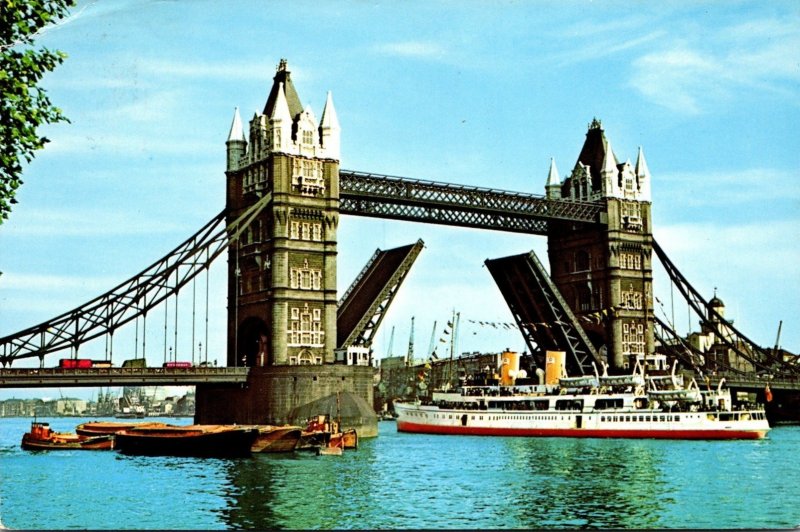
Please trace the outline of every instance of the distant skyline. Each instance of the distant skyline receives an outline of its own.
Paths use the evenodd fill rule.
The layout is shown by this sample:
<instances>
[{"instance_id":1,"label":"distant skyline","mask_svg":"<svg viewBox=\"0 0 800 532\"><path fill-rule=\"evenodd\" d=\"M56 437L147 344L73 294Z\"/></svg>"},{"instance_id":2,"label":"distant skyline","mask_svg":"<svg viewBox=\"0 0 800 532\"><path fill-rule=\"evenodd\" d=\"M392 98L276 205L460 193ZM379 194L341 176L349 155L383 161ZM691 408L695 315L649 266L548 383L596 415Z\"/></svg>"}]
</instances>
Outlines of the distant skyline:
<instances>
[{"instance_id":1,"label":"distant skyline","mask_svg":"<svg viewBox=\"0 0 800 532\"><path fill-rule=\"evenodd\" d=\"M66 52L69 58L41 83L71 122L43 129L51 141L27 168L14 211L0 229L0 337L40 323L98 296L159 259L224 207L225 143L236 106L245 122L263 109L278 61L286 58L301 100L319 117L330 89L342 129L342 168L415 178L542 194L552 156L563 178L575 165L589 122L600 119L617 159L634 161L642 145L652 177L654 236L684 275L709 300L716 289L735 325L756 342L771 348L782 320L781 347L800 353L800 142L795 128L800 121L800 7L795 1L667 2L656 3L567 1L447 2L180 2L113 0L79 2L67 20L39 35L39 44ZM445 350L442 332L454 310L462 315L458 351L527 350L519 331L479 323L511 323L514 319L482 261L533 250L547 264L546 238L343 215L339 229L338 288L341 295L374 251L425 240L425 246L381 325L374 347L377 357L386 356L393 327L392 355L406 353L411 317L415 316L415 357L424 357L431 340ZM211 267L208 342L202 349L221 364L225 359L225 257ZM674 321L680 333L700 328L658 269L655 276L656 313ZM159 365L164 357L164 316L148 318L148 360ZM166 343L187 360L192 356L186 297L181 298L178 346L173 346L170 323ZM114 361L132 357L135 349L131 327L114 335ZM0 390L0 398L58 396L54 390ZM103 358L102 341L82 347L81 355ZM91 389L74 391L89 398Z\"/></svg>"}]
</instances>

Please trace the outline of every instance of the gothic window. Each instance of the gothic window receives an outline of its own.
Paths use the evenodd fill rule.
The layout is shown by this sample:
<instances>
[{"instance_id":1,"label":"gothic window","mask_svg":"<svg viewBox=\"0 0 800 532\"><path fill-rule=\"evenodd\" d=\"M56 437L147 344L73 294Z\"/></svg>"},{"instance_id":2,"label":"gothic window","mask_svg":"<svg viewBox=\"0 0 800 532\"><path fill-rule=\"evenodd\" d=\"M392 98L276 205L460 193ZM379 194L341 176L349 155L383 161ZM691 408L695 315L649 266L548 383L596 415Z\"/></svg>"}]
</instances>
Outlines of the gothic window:
<instances>
[{"instance_id":1,"label":"gothic window","mask_svg":"<svg viewBox=\"0 0 800 532\"><path fill-rule=\"evenodd\" d=\"M294 346L304 346L323 347L324 337L324 332L322 328L321 312L320 309L309 309L308 303L304 303L303 308L296 307L292 307L290 319L288 337L289 345Z\"/></svg>"},{"instance_id":2,"label":"gothic window","mask_svg":"<svg viewBox=\"0 0 800 532\"><path fill-rule=\"evenodd\" d=\"M591 302L592 308L603 308L602 293L599 286L596 285L592 287L592 300Z\"/></svg>"},{"instance_id":3,"label":"gothic window","mask_svg":"<svg viewBox=\"0 0 800 532\"><path fill-rule=\"evenodd\" d=\"M323 175L323 169L322 162L309 159L294 158L293 163L292 185L299 189L300 193L307 196L313 196L325 189L325 185Z\"/></svg>"},{"instance_id":4,"label":"gothic window","mask_svg":"<svg viewBox=\"0 0 800 532\"><path fill-rule=\"evenodd\" d=\"M622 292L621 297L622 295L621 307L628 309L641 310L642 308L642 293L634 289L633 284L629 285L629 290Z\"/></svg>"},{"instance_id":5,"label":"gothic window","mask_svg":"<svg viewBox=\"0 0 800 532\"><path fill-rule=\"evenodd\" d=\"M633 322L629 323L623 323L622 346L623 353L630 355L645 355L644 325Z\"/></svg>"},{"instance_id":6,"label":"gothic window","mask_svg":"<svg viewBox=\"0 0 800 532\"><path fill-rule=\"evenodd\" d=\"M303 131L303 136L302 134L304 144L311 145L313 144L313 132L311 131L305 130L307 131Z\"/></svg>"},{"instance_id":7,"label":"gothic window","mask_svg":"<svg viewBox=\"0 0 800 532\"><path fill-rule=\"evenodd\" d=\"M581 251L576 252L575 257L576 271L588 271L590 268L590 257L589 253L583 250L579 250Z\"/></svg>"},{"instance_id":8,"label":"gothic window","mask_svg":"<svg viewBox=\"0 0 800 532\"><path fill-rule=\"evenodd\" d=\"M641 269L641 257L639 254L627 253L620 253L620 267L623 269L630 269L637 270Z\"/></svg>"},{"instance_id":9,"label":"gothic window","mask_svg":"<svg viewBox=\"0 0 800 532\"><path fill-rule=\"evenodd\" d=\"M273 145L278 149L281 145L281 131L278 127L273 130L274 132L274 143Z\"/></svg>"},{"instance_id":10,"label":"gothic window","mask_svg":"<svg viewBox=\"0 0 800 532\"><path fill-rule=\"evenodd\" d=\"M302 267L290 268L290 288L294 289L311 290L321 290L321 285L322 273L320 269L312 268L309 267L307 258L305 259Z\"/></svg>"},{"instance_id":11,"label":"gothic window","mask_svg":"<svg viewBox=\"0 0 800 532\"><path fill-rule=\"evenodd\" d=\"M322 224L319 222L307 222L291 221L289 226L290 230L289 235L290 239L322 242Z\"/></svg>"},{"instance_id":12,"label":"gothic window","mask_svg":"<svg viewBox=\"0 0 800 532\"><path fill-rule=\"evenodd\" d=\"M592 306L591 295L591 291L589 285L582 285L577 287L577 308L581 311L586 311L591 310Z\"/></svg>"}]
</instances>

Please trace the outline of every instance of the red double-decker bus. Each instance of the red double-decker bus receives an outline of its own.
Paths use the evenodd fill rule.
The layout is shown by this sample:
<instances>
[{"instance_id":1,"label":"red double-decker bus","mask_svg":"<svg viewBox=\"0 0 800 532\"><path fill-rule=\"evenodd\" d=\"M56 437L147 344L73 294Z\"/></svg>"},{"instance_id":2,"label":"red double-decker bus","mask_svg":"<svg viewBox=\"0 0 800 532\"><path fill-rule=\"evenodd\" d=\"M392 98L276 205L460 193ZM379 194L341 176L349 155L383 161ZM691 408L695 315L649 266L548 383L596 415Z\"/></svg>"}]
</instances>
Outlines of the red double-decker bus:
<instances>
[{"instance_id":1,"label":"red double-decker bus","mask_svg":"<svg viewBox=\"0 0 800 532\"><path fill-rule=\"evenodd\" d=\"M82 369L91 368L93 365L93 361L90 359L60 359L58 368L69 369Z\"/></svg>"},{"instance_id":2,"label":"red double-decker bus","mask_svg":"<svg viewBox=\"0 0 800 532\"><path fill-rule=\"evenodd\" d=\"M165 368L187 368L192 367L192 363L187 361L171 361L163 364L164 369Z\"/></svg>"}]
</instances>

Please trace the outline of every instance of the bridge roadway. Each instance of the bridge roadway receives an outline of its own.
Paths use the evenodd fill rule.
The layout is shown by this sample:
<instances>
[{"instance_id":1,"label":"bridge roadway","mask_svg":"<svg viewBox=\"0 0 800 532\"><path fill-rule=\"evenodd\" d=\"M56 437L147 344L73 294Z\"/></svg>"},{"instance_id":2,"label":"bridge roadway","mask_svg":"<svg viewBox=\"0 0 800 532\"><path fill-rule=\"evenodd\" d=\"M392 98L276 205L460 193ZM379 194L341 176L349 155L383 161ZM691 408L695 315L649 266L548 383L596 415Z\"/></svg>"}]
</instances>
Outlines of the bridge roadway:
<instances>
[{"instance_id":1,"label":"bridge roadway","mask_svg":"<svg viewBox=\"0 0 800 532\"><path fill-rule=\"evenodd\" d=\"M112 368L67 369L59 368L32 368L0 369L0 388L76 387L111 386L159 386L170 385L187 386L201 384L221 384L240 385L245 384L250 368L244 367L136 368Z\"/></svg>"},{"instance_id":2,"label":"bridge roadway","mask_svg":"<svg viewBox=\"0 0 800 532\"><path fill-rule=\"evenodd\" d=\"M771 378L754 374L745 374L743 375L714 375L710 376L709 387L717 387L721 378L725 378L725 386L737 389L746 389L754 391L763 391L768 383L771 390L779 390L800 391L800 378L792 376L790 377L783 376ZM701 377L696 377L698 384L703 388L703 381Z\"/></svg>"}]
</instances>

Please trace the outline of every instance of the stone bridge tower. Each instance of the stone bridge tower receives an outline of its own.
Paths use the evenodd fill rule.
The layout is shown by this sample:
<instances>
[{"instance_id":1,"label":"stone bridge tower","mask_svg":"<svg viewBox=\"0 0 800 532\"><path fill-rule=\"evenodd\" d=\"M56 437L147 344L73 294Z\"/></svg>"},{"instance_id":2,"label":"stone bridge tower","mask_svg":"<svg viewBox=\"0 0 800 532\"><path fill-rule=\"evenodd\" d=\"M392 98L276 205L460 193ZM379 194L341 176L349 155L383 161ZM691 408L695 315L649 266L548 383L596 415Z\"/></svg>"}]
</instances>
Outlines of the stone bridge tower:
<instances>
[{"instance_id":1,"label":"stone bridge tower","mask_svg":"<svg viewBox=\"0 0 800 532\"><path fill-rule=\"evenodd\" d=\"M330 92L319 123L310 107L303 107L293 84L286 60L280 60L263 112L254 114L246 134L236 109L227 144L227 215L230 222L265 197L267 203L240 238L230 246L228 260L228 337L227 362L229 366L247 366L316 365L333 362L336 337L336 283L337 229L339 214L339 185L340 129Z\"/></svg>"},{"instance_id":2,"label":"stone bridge tower","mask_svg":"<svg viewBox=\"0 0 800 532\"><path fill-rule=\"evenodd\" d=\"M613 369L621 371L631 367L637 359L653 353L652 236L650 175L641 147L635 165L617 160L600 122L595 119L589 126L585 142L571 174L562 183L553 161L546 186L547 198L605 202L607 225L599 226L568 222L551 223L548 234L548 249L551 277L580 320L590 338Z\"/></svg>"}]
</instances>

